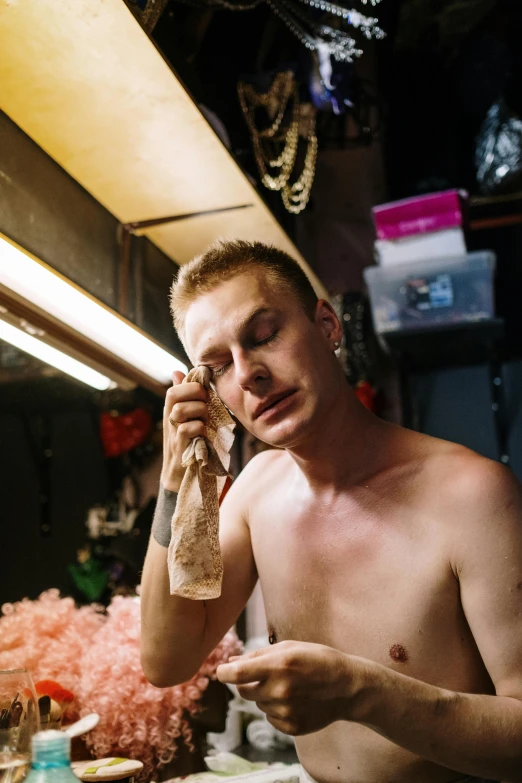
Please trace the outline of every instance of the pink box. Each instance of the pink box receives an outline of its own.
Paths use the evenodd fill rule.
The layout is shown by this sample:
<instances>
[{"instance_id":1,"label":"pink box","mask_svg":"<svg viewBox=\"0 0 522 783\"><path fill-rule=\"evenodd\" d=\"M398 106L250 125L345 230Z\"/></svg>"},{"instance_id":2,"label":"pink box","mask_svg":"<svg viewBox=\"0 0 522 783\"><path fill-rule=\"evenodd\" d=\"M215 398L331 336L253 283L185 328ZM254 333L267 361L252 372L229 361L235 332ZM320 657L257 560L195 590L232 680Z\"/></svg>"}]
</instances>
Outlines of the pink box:
<instances>
[{"instance_id":1,"label":"pink box","mask_svg":"<svg viewBox=\"0 0 522 783\"><path fill-rule=\"evenodd\" d=\"M390 240L462 226L462 203L468 198L467 191L454 189L410 198L377 206L372 209L378 239Z\"/></svg>"}]
</instances>

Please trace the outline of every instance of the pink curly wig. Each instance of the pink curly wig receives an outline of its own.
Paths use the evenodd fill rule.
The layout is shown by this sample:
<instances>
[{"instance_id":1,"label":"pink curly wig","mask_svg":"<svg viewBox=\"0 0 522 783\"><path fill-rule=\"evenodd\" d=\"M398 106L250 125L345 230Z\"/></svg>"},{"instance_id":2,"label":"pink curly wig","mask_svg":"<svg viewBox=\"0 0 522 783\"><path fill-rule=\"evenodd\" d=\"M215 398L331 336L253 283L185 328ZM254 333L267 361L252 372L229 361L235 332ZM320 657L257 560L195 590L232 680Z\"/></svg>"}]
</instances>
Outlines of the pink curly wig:
<instances>
[{"instance_id":1,"label":"pink curly wig","mask_svg":"<svg viewBox=\"0 0 522 783\"><path fill-rule=\"evenodd\" d=\"M140 615L138 598L114 597L105 616L97 606L76 608L72 599L60 598L57 591L53 590L42 594L36 601L25 600L13 605L5 605L0 620L0 668L25 666L31 671L34 679L54 678L76 694L79 711L83 715L93 712L100 713L100 724L87 737L88 746L95 756L121 755L139 759L144 763L143 780L174 759L179 738L191 745L191 730L185 715L195 713L210 678L214 678L217 666L241 652L241 645L235 633L229 632L207 659L193 679L184 684L164 689L155 688L145 678L140 665Z\"/></svg>"},{"instance_id":2,"label":"pink curly wig","mask_svg":"<svg viewBox=\"0 0 522 783\"><path fill-rule=\"evenodd\" d=\"M3 604L0 622L0 669L25 667L30 671L34 682L44 679L53 679L59 681L61 685L76 694L82 666L82 657L104 624L103 607L96 606L76 607L72 598L60 598L59 591L54 589L43 593L37 600L24 599L16 604Z\"/></svg>"}]
</instances>

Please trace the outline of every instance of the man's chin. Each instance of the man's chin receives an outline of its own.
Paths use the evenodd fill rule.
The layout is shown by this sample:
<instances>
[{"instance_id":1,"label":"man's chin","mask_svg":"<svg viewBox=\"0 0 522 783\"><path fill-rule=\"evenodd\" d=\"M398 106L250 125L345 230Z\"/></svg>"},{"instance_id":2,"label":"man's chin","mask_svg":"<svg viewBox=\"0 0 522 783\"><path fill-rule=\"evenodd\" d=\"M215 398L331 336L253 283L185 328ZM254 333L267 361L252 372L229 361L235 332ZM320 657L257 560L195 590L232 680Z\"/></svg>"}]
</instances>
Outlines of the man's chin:
<instances>
[{"instance_id":1,"label":"man's chin","mask_svg":"<svg viewBox=\"0 0 522 783\"><path fill-rule=\"evenodd\" d=\"M293 417L289 418L271 426L257 427L250 430L253 435L260 440L275 448L291 448L298 444L304 437L307 429L306 422L298 421Z\"/></svg>"}]
</instances>

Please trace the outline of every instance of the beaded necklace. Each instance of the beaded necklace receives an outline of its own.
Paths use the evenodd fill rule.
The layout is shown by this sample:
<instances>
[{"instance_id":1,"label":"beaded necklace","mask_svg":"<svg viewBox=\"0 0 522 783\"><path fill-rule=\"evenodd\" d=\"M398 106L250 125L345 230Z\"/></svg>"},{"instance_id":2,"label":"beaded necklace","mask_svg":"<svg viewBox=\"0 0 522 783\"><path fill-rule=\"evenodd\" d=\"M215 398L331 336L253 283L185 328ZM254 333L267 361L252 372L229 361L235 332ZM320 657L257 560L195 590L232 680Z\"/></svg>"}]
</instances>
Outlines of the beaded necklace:
<instances>
[{"instance_id":1,"label":"beaded necklace","mask_svg":"<svg viewBox=\"0 0 522 783\"><path fill-rule=\"evenodd\" d=\"M296 214L302 211L308 202L314 177L317 152L317 138L315 132L315 110L308 104L300 105L297 86L292 71L278 72L267 92L259 92L250 83L238 82L238 93L241 107L251 134L254 155L263 185L273 191L280 191L284 206L290 212ZM300 127L303 123L307 125L305 136L307 143L302 172L294 182L290 182L297 158L300 134ZM255 115L257 109L262 107L272 119L265 128L258 128ZM283 126L283 120L290 115L287 127Z\"/></svg>"}]
</instances>

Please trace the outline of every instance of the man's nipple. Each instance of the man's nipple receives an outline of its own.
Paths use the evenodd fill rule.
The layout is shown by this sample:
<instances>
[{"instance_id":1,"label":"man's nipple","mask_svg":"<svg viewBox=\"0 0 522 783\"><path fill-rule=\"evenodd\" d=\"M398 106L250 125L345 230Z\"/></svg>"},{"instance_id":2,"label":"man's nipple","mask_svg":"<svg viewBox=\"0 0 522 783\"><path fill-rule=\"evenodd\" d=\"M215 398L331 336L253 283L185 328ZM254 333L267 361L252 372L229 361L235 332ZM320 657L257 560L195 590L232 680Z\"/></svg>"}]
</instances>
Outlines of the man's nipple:
<instances>
[{"instance_id":1,"label":"man's nipple","mask_svg":"<svg viewBox=\"0 0 522 783\"><path fill-rule=\"evenodd\" d=\"M400 663L406 663L408 660L408 656L407 652L405 648L402 644L395 644L390 647L389 652L390 658L394 661Z\"/></svg>"}]
</instances>

